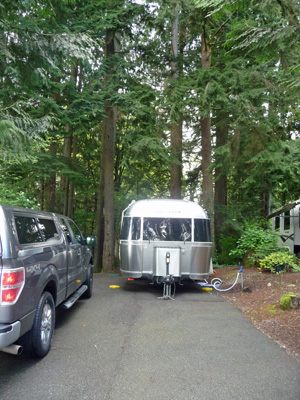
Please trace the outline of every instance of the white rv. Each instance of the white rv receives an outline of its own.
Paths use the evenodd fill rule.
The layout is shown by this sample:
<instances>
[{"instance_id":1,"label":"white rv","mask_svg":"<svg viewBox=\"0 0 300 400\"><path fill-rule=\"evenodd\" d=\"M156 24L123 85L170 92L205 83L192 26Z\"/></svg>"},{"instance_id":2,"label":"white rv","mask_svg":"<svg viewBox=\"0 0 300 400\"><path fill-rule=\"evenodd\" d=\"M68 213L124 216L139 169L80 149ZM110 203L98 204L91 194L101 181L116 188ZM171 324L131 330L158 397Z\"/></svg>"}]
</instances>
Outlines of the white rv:
<instances>
[{"instance_id":1,"label":"white rv","mask_svg":"<svg viewBox=\"0 0 300 400\"><path fill-rule=\"evenodd\" d=\"M268 218L272 218L272 229L279 234L279 243L284 247L288 248L292 252L296 254L300 254L300 200L299 200L289 203L269 214Z\"/></svg>"},{"instance_id":2,"label":"white rv","mask_svg":"<svg viewBox=\"0 0 300 400\"><path fill-rule=\"evenodd\" d=\"M159 199L134 201L122 212L122 219L120 241L120 268L123 276L131 278L143 278L158 282L168 275L172 275L175 281L190 280L205 280L212 272L211 255L212 247L210 223L204 210L196 203L183 200Z\"/></svg>"}]
</instances>

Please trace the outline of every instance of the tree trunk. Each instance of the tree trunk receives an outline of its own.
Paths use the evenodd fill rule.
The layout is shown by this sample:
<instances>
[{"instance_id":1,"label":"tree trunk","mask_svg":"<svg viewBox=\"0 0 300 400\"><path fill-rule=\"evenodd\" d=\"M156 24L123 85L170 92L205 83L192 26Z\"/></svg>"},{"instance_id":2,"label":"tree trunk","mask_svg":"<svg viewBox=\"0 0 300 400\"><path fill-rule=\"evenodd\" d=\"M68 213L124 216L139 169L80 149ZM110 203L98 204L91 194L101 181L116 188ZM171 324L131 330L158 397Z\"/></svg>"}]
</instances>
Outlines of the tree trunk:
<instances>
[{"instance_id":1,"label":"tree trunk","mask_svg":"<svg viewBox=\"0 0 300 400\"><path fill-rule=\"evenodd\" d=\"M213 184L212 175L210 171L211 163L211 122L209 110L201 116L201 140L202 148L201 146L202 168L202 193L203 205L211 221L212 237L213 235L214 222L213 213ZM211 54L209 45L206 38L205 32L203 32L202 39L201 54L202 52L202 68L207 69L211 67Z\"/></svg>"},{"instance_id":2,"label":"tree trunk","mask_svg":"<svg viewBox=\"0 0 300 400\"><path fill-rule=\"evenodd\" d=\"M68 122L65 129L66 135L64 139L63 155L66 160L64 161L68 164L70 160L71 156L72 146L72 135L71 126ZM64 201L63 214L67 216L68 214L69 193L69 178L65 175L62 180L62 188L64 192Z\"/></svg>"},{"instance_id":3,"label":"tree trunk","mask_svg":"<svg viewBox=\"0 0 300 400\"><path fill-rule=\"evenodd\" d=\"M72 218L73 215L74 205L75 183L73 179L69 184L68 205L67 210L67 215ZM80 69L78 63L76 66L72 67L72 74L71 78L74 82L74 86L76 87L77 82L77 78L79 78L77 88L78 92L81 92L82 88L82 69ZM73 128L72 131L72 168L74 168L75 169L77 161L77 150L78 136L74 135Z\"/></svg>"},{"instance_id":4,"label":"tree trunk","mask_svg":"<svg viewBox=\"0 0 300 400\"><path fill-rule=\"evenodd\" d=\"M44 209L47 211L51 211L51 212L55 211L56 188L56 172L51 172L50 176L49 177L45 182L45 190ZM57 141L52 140L50 144L49 149L48 151L51 156L55 156L57 151L58 145Z\"/></svg>"},{"instance_id":5,"label":"tree trunk","mask_svg":"<svg viewBox=\"0 0 300 400\"><path fill-rule=\"evenodd\" d=\"M73 215L74 204L75 184L76 183L72 180L69 184L68 206L68 210L67 214L71 219ZM74 167L76 166L77 150L77 136L73 136L72 145L72 166Z\"/></svg>"},{"instance_id":6,"label":"tree trunk","mask_svg":"<svg viewBox=\"0 0 300 400\"><path fill-rule=\"evenodd\" d=\"M56 203L55 205L56 197L56 173L54 170L50 175L48 179L45 180L44 184L45 194L42 209L53 212L55 209ZM57 155L56 154L58 149L58 143L54 137L53 137L48 150L49 155L53 157ZM52 96L53 100L57 103L59 103L59 94L55 92L55 89L52 94ZM53 77L52 76L51 80L56 83L60 82L59 78Z\"/></svg>"},{"instance_id":7,"label":"tree trunk","mask_svg":"<svg viewBox=\"0 0 300 400\"><path fill-rule=\"evenodd\" d=\"M103 246L104 236L104 223L103 219L104 199L104 179L103 170L101 167L100 176L99 188L97 200L97 205L96 216L97 214L96 223L96 231L97 243L95 251L95 258L94 265L97 272L100 272L102 269ZM103 165L103 161L101 159L101 165ZM102 152L101 155L102 158Z\"/></svg>"},{"instance_id":8,"label":"tree trunk","mask_svg":"<svg viewBox=\"0 0 300 400\"><path fill-rule=\"evenodd\" d=\"M105 116L102 125L102 158L101 156L104 188L104 209L103 213L104 217L104 231L103 254L102 263L104 273L110 271L113 269L115 261L114 250L115 237L114 222L114 167L115 145L116 119L116 108L111 104L111 100L108 98L105 102ZM115 69L115 63L112 57L115 53L115 40L116 34L114 30L110 30L106 33L105 42L105 56L107 60L108 69L104 81L105 86L108 94L113 92L114 88L111 82L112 75Z\"/></svg>"},{"instance_id":9,"label":"tree trunk","mask_svg":"<svg viewBox=\"0 0 300 400\"><path fill-rule=\"evenodd\" d=\"M172 162L171 165L170 193L171 198L177 199L181 199L182 175L182 125L183 121L182 116L180 112L176 112L176 116L171 116L172 122L170 127L171 141L171 146L173 154L176 158L177 162ZM171 47L173 60L171 63L172 79L177 82L179 76L178 55L178 51L179 33L178 24L179 10L175 10L175 18L174 22L172 26L171 43ZM179 108L177 104L174 104L175 109Z\"/></svg>"},{"instance_id":10,"label":"tree trunk","mask_svg":"<svg viewBox=\"0 0 300 400\"><path fill-rule=\"evenodd\" d=\"M215 169L215 192L214 201L215 205L214 228L215 238L218 242L220 235L224 221L224 216L222 213L222 207L226 206L227 202L227 179L226 170L224 173L224 168L217 166ZM217 149L226 144L228 140L228 125L224 123L221 127L216 129L216 149ZM217 165L221 164L222 160L216 155L216 163ZM226 115L223 119L221 115L220 121L225 121Z\"/></svg>"}]
</instances>

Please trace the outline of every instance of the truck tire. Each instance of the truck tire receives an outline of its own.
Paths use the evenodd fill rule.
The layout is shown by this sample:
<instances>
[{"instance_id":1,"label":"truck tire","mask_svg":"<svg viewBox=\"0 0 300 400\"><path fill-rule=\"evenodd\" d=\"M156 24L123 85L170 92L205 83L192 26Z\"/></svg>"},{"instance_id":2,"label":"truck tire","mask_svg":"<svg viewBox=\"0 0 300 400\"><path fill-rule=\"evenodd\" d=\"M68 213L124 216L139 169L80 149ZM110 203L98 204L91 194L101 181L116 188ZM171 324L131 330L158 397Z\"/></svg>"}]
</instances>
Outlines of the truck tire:
<instances>
[{"instance_id":1,"label":"truck tire","mask_svg":"<svg viewBox=\"0 0 300 400\"><path fill-rule=\"evenodd\" d=\"M33 324L31 330L24 335L21 340L24 349L24 353L31 357L40 358L46 356L49 351L51 347L53 336L55 324L55 306L53 298L51 294L47 291L42 294L36 312Z\"/></svg>"},{"instance_id":2,"label":"truck tire","mask_svg":"<svg viewBox=\"0 0 300 400\"><path fill-rule=\"evenodd\" d=\"M92 297L93 283L93 265L90 263L88 267L88 271L86 280L84 283L84 285L87 285L87 290L83 293L82 298L90 298Z\"/></svg>"}]
</instances>

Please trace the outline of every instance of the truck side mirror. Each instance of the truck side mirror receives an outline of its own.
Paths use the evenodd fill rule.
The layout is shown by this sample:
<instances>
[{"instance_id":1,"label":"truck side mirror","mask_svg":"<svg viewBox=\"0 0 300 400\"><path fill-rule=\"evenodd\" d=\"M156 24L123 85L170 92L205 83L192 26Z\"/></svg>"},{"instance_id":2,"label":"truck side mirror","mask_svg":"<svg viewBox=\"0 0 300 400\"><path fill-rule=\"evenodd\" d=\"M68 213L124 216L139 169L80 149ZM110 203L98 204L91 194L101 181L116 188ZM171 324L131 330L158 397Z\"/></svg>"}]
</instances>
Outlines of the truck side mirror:
<instances>
[{"instance_id":1,"label":"truck side mirror","mask_svg":"<svg viewBox=\"0 0 300 400\"><path fill-rule=\"evenodd\" d=\"M97 237L95 236L89 236L86 238L86 242L88 246L95 246L97 243Z\"/></svg>"}]
</instances>

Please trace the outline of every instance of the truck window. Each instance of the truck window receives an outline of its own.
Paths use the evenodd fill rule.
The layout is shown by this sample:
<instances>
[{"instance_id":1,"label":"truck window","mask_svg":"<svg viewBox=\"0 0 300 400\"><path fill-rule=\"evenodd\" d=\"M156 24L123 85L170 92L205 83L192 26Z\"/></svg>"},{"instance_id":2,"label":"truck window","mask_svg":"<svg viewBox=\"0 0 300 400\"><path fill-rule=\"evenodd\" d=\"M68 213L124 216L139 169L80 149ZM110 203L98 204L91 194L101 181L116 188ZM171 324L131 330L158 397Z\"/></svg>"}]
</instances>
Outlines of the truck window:
<instances>
[{"instance_id":1,"label":"truck window","mask_svg":"<svg viewBox=\"0 0 300 400\"><path fill-rule=\"evenodd\" d=\"M143 229L143 240L148 240L171 241L191 241L191 219L175 218L144 218Z\"/></svg>"},{"instance_id":2,"label":"truck window","mask_svg":"<svg viewBox=\"0 0 300 400\"><path fill-rule=\"evenodd\" d=\"M38 243L43 242L43 239L37 225L35 218L24 216L15 216L15 221L17 233L20 245L21 244Z\"/></svg>"},{"instance_id":3,"label":"truck window","mask_svg":"<svg viewBox=\"0 0 300 400\"><path fill-rule=\"evenodd\" d=\"M84 243L84 242L83 238L79 229L72 220L68 220L68 222L70 226L73 233L74 239L75 239L75 243L73 240L73 244L81 244L82 246Z\"/></svg>"},{"instance_id":4,"label":"truck window","mask_svg":"<svg viewBox=\"0 0 300 400\"><path fill-rule=\"evenodd\" d=\"M59 219L60 226L62 230L63 231L65 236L68 243L69 245L72 241L71 234L70 235L69 229L64 219Z\"/></svg>"},{"instance_id":5,"label":"truck window","mask_svg":"<svg viewBox=\"0 0 300 400\"><path fill-rule=\"evenodd\" d=\"M194 222L194 241L197 242L211 242L210 224L208 219L195 219Z\"/></svg>"},{"instance_id":6,"label":"truck window","mask_svg":"<svg viewBox=\"0 0 300 400\"><path fill-rule=\"evenodd\" d=\"M57 240L60 238L59 237L54 221L51 219L46 219L38 218L38 222L39 228L44 240L47 241L54 239L52 240Z\"/></svg>"}]
</instances>

